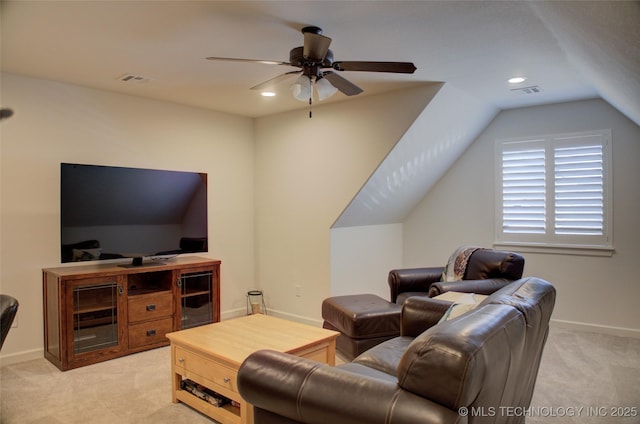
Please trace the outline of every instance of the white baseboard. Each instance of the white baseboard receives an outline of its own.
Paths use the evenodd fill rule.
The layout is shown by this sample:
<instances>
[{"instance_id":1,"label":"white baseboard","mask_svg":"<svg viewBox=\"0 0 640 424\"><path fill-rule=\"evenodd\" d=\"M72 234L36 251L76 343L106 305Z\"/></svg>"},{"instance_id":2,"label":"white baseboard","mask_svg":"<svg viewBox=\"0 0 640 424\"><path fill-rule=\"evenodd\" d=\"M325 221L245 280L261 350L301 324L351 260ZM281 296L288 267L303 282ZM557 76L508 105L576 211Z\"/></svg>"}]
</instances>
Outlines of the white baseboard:
<instances>
[{"instance_id":1,"label":"white baseboard","mask_svg":"<svg viewBox=\"0 0 640 424\"><path fill-rule=\"evenodd\" d=\"M275 310L267 309L267 315L305 324L316 327L322 327L322 319L314 319L297 315ZM247 315L246 309L242 308L223 312L221 314L221 320L226 320L243 316Z\"/></svg>"},{"instance_id":2,"label":"white baseboard","mask_svg":"<svg viewBox=\"0 0 640 424\"><path fill-rule=\"evenodd\" d=\"M222 312L220 317L221 321L239 317L244 316L248 313L247 312L245 308L238 308L236 309Z\"/></svg>"},{"instance_id":3,"label":"white baseboard","mask_svg":"<svg viewBox=\"0 0 640 424\"><path fill-rule=\"evenodd\" d=\"M625 337L640 338L640 330L636 329L608 326L563 320L551 319L551 326L579 331L607 334ZM5 366L36 359L44 358L44 350L41 348L2 355L0 355L0 366ZM280 311L268 310L268 314L277 317L317 327L322 327L322 319L314 319ZM221 313L221 319L226 320L246 315L246 309L240 308Z\"/></svg>"},{"instance_id":4,"label":"white baseboard","mask_svg":"<svg viewBox=\"0 0 640 424\"><path fill-rule=\"evenodd\" d=\"M5 366L28 361L36 359L44 358L44 348L39 348L37 349L29 350L18 352L2 355L0 355L0 366Z\"/></svg>"},{"instance_id":5,"label":"white baseboard","mask_svg":"<svg viewBox=\"0 0 640 424\"><path fill-rule=\"evenodd\" d=\"M268 314L276 317L286 319L292 321L301 323L316 327L322 327L322 319L314 319L297 315L279 311L269 310Z\"/></svg>"},{"instance_id":6,"label":"white baseboard","mask_svg":"<svg viewBox=\"0 0 640 424\"><path fill-rule=\"evenodd\" d=\"M640 338L640 330L638 329L600 325L563 320L552 319L550 323L551 327L563 328L578 331L590 332L635 338Z\"/></svg>"}]
</instances>

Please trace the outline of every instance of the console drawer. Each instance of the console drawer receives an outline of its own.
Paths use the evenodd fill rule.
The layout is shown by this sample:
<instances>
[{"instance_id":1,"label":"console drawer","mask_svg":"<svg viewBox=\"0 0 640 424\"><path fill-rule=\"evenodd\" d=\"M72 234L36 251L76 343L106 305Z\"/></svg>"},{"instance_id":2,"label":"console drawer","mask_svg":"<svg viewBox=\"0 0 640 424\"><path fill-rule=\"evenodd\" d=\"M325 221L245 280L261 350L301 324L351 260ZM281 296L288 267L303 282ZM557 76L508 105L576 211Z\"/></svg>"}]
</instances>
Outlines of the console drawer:
<instances>
[{"instance_id":1,"label":"console drawer","mask_svg":"<svg viewBox=\"0 0 640 424\"><path fill-rule=\"evenodd\" d=\"M128 322L131 323L167 317L173 315L173 297L170 291L129 296L128 301Z\"/></svg>"},{"instance_id":2,"label":"console drawer","mask_svg":"<svg viewBox=\"0 0 640 424\"><path fill-rule=\"evenodd\" d=\"M159 342L168 341L165 335L173 331L173 317L135 324L129 326L128 330L129 344L129 348L134 348L146 345L154 344Z\"/></svg>"},{"instance_id":3,"label":"console drawer","mask_svg":"<svg viewBox=\"0 0 640 424\"><path fill-rule=\"evenodd\" d=\"M236 385L237 371L222 365L216 363L210 359L207 359L180 347L176 347L175 354L175 366L176 370L188 378L192 378L193 374L204 378L226 389L238 393ZM208 387L215 391L220 391L215 387Z\"/></svg>"}]
</instances>

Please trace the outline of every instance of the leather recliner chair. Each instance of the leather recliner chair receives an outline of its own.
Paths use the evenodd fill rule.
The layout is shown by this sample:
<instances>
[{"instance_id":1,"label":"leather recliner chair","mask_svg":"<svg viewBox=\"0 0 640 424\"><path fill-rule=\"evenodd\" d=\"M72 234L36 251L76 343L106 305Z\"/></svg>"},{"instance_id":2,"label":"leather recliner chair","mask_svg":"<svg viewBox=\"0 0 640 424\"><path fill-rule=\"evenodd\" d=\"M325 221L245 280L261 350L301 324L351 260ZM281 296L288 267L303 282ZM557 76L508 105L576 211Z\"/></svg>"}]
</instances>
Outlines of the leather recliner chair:
<instances>
[{"instance_id":1,"label":"leather recliner chair","mask_svg":"<svg viewBox=\"0 0 640 424\"><path fill-rule=\"evenodd\" d=\"M19 306L19 302L13 297L8 295L0 294L0 350L8 334L17 312Z\"/></svg>"},{"instance_id":2,"label":"leather recliner chair","mask_svg":"<svg viewBox=\"0 0 640 424\"><path fill-rule=\"evenodd\" d=\"M254 423L259 424L325 424L367 424L490 423L495 424L524 423L524 416L509 415L507 411L530 406L543 348L548 334L548 325L555 301L555 289L549 282L536 278L525 278L512 283L487 298L476 308L448 321L438 322L451 306L450 302L424 297L413 297L404 304L402 313L401 336L387 341L362 354L352 362L334 367L284 353L266 350L259 351L249 356L238 370L238 388L244 399L254 406Z\"/></svg>"},{"instance_id":3,"label":"leather recliner chair","mask_svg":"<svg viewBox=\"0 0 640 424\"><path fill-rule=\"evenodd\" d=\"M524 259L520 254L476 247L462 246L451 255L449 263L461 256L466 260L459 261L454 274L463 278L461 281L440 281L447 267L437 267L390 270L388 280L391 291L391 302L371 294L336 296L325 299L322 304L323 327L341 332L337 342L337 348L344 357L350 360L374 346L399 335L401 309L405 300L412 296L426 296L433 297L448 291L475 293L488 295L523 276Z\"/></svg>"},{"instance_id":4,"label":"leather recliner chair","mask_svg":"<svg viewBox=\"0 0 640 424\"><path fill-rule=\"evenodd\" d=\"M465 271L461 281L441 281L446 266L400 269L390 270L388 277L391 302L402 305L407 298L413 296L426 296L433 297L449 291L453 291L488 295L522 277L525 263L524 257L516 253L491 249L478 248L474 251L468 259Z\"/></svg>"}]
</instances>

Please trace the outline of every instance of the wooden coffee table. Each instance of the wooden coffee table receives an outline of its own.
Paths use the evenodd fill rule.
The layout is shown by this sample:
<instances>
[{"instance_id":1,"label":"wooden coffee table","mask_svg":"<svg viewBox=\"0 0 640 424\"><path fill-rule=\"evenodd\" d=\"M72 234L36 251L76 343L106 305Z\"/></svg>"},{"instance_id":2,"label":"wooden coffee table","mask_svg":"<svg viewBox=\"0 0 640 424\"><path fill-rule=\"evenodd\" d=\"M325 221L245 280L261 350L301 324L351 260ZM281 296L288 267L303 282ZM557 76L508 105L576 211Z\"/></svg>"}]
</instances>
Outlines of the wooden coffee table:
<instances>
[{"instance_id":1,"label":"wooden coffee table","mask_svg":"<svg viewBox=\"0 0 640 424\"><path fill-rule=\"evenodd\" d=\"M263 349L270 349L288 353L326 363L335 366L335 347L337 332L260 314L256 314L166 334L171 343L172 385L172 399L174 403L181 401L222 424L253 424L253 407L245 402L238 393L236 379L239 366L251 353ZM187 379L232 400L233 404L215 406L182 388L182 382Z\"/></svg>"}]
</instances>

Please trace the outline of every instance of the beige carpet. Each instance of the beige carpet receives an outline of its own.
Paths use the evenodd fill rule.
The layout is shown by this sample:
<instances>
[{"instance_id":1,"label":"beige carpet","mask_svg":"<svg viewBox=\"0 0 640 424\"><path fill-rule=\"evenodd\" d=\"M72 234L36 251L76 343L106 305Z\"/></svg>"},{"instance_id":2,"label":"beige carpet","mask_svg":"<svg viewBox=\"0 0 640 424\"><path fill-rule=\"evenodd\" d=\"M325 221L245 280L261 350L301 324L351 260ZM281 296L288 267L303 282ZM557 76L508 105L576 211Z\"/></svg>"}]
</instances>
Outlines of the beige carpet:
<instances>
[{"instance_id":1,"label":"beige carpet","mask_svg":"<svg viewBox=\"0 0 640 424\"><path fill-rule=\"evenodd\" d=\"M552 328L544 353L532 402L532 413L538 413L538 416L528 416L526 420L527 424L574 423L588 424L611 423L640 424L640 339L614 336L602 334L571 331L566 329ZM612 416L619 412L623 415L636 415L618 417Z\"/></svg>"},{"instance_id":2,"label":"beige carpet","mask_svg":"<svg viewBox=\"0 0 640 424\"><path fill-rule=\"evenodd\" d=\"M162 348L69 371L61 372L43 358L0 368L0 422L4 424L64 424L79 423L102 424L148 424L213 423L209 419L182 404L172 404L170 394L170 348ZM640 424L640 416L623 418L611 417L612 407L635 408L640 415L640 339L627 338L553 328L543 358L532 406L526 419L527 424L588 423L609 423Z\"/></svg>"}]
</instances>

